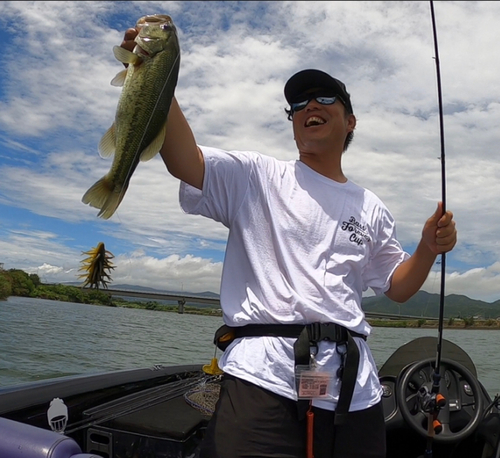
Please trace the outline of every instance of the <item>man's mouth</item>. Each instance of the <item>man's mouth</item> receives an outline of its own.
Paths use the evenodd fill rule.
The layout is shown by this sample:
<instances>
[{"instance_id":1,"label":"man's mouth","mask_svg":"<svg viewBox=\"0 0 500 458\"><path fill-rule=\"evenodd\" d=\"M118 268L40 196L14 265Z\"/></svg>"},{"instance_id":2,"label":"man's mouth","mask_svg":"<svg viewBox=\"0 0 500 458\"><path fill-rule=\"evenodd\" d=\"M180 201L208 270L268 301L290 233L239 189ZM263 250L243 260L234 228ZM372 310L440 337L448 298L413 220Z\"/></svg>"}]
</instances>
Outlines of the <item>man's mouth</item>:
<instances>
[{"instance_id":1,"label":"man's mouth","mask_svg":"<svg viewBox=\"0 0 500 458\"><path fill-rule=\"evenodd\" d=\"M308 118L305 123L305 127L308 127L321 125L326 123L327 122L323 119L317 116L312 116Z\"/></svg>"}]
</instances>

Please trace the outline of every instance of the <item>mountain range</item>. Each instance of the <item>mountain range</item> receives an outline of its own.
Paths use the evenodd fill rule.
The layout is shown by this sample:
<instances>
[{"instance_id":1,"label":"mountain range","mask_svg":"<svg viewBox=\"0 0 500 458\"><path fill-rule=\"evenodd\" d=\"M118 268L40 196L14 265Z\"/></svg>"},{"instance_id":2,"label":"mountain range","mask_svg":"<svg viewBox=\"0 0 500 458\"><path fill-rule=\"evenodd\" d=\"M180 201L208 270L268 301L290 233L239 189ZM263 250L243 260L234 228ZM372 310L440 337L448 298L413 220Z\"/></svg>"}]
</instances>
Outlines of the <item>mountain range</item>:
<instances>
[{"instance_id":1,"label":"mountain range","mask_svg":"<svg viewBox=\"0 0 500 458\"><path fill-rule=\"evenodd\" d=\"M391 300L384 295L380 296L363 297L362 305L365 312L409 316L432 318L438 318L441 299L439 294L434 294L423 291L419 291L414 296L404 303L399 304ZM479 300L472 299L466 296L451 294L444 297L444 318L456 318L479 317L486 319L495 319L500 317L500 300L490 303ZM163 291L152 288L128 285L112 285L110 289L142 291L168 294L175 295L181 295L212 298L219 298L218 294L209 291L198 293L167 291ZM203 307L203 304L197 304L196 307Z\"/></svg>"},{"instance_id":2,"label":"mountain range","mask_svg":"<svg viewBox=\"0 0 500 458\"><path fill-rule=\"evenodd\" d=\"M417 316L439 318L439 312L441 299L439 294L433 294L423 291L419 291L414 296L404 303L399 304L391 300L385 296L369 297L363 298L362 306L365 312L370 312L394 314ZM476 317L486 319L495 319L500 317L500 300L490 303L479 300L475 300L463 295L450 294L444 297L444 318L459 318Z\"/></svg>"}]
</instances>

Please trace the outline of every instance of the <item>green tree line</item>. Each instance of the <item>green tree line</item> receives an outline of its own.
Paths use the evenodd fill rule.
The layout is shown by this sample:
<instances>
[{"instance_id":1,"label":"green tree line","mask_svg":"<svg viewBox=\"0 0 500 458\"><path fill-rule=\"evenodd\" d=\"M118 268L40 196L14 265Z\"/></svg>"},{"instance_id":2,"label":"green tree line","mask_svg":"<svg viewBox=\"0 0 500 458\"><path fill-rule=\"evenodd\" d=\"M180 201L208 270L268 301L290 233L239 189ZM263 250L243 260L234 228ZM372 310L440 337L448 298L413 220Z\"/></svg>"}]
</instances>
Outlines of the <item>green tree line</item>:
<instances>
[{"instance_id":1,"label":"green tree line","mask_svg":"<svg viewBox=\"0 0 500 458\"><path fill-rule=\"evenodd\" d=\"M18 269L0 270L0 300L4 300L11 296L29 297L80 303L115 306L110 296L98 290L84 290L80 287L60 284L50 285L43 284L37 274L30 274Z\"/></svg>"},{"instance_id":2,"label":"green tree line","mask_svg":"<svg viewBox=\"0 0 500 458\"><path fill-rule=\"evenodd\" d=\"M42 284L37 274L30 274L18 269L11 269L9 270L0 270L0 300L4 300L11 296L15 296L28 297L76 303L80 303L118 307L135 308L160 311L173 312L178 311L178 306L172 305L164 305L155 301L139 302L128 301L120 298L115 298L97 289L89 289L76 286L57 284ZM221 309L205 308L197 308L186 304L184 308L184 313L189 314L198 314L214 316L221 316Z\"/></svg>"}]
</instances>

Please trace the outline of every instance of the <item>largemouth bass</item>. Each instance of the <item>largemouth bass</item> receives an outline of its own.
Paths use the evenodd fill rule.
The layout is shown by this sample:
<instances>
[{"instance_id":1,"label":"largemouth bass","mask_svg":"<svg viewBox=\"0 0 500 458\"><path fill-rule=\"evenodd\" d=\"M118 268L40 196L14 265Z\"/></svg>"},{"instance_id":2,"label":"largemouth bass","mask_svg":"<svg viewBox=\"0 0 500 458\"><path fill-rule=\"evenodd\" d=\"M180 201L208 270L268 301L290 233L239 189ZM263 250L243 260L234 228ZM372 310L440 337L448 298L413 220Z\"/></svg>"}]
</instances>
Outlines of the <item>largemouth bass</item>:
<instances>
[{"instance_id":1,"label":"largemouth bass","mask_svg":"<svg viewBox=\"0 0 500 458\"><path fill-rule=\"evenodd\" d=\"M129 185L129 181L139 162L151 160L159 151L165 138L165 124L177 82L180 63L180 50L175 27L170 17L166 15L151 15L140 18L135 27L140 31L135 39L136 45L132 52L118 46L113 47L114 56L121 62L128 65L126 69L117 74L110 84L123 87L116 110L114 122L101 139L98 149L102 158L114 156L113 162L108 173L89 188L82 198L82 202L99 209L98 217L108 219L113 215L120 204Z\"/></svg>"}]
</instances>

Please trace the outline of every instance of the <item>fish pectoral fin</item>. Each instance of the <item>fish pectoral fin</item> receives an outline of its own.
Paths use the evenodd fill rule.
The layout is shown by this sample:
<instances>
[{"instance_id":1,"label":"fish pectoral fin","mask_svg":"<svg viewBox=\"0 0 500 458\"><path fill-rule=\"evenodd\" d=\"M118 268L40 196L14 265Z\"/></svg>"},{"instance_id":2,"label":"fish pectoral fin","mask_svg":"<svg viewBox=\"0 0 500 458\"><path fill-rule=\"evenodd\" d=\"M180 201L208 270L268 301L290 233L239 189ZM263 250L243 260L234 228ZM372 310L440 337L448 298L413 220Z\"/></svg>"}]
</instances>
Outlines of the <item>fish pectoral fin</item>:
<instances>
[{"instance_id":1,"label":"fish pectoral fin","mask_svg":"<svg viewBox=\"0 0 500 458\"><path fill-rule=\"evenodd\" d=\"M124 85L127 74L128 69L124 69L124 70L119 72L112 80L110 84L113 86L117 87L121 87Z\"/></svg>"},{"instance_id":2,"label":"fish pectoral fin","mask_svg":"<svg viewBox=\"0 0 500 458\"><path fill-rule=\"evenodd\" d=\"M158 134L148 147L141 153L140 160L141 162L145 162L150 160L157 155L161 148L163 144L165 138L166 130L166 123L162 128Z\"/></svg>"},{"instance_id":3,"label":"fish pectoral fin","mask_svg":"<svg viewBox=\"0 0 500 458\"><path fill-rule=\"evenodd\" d=\"M99 153L102 158L110 157L114 155L116 147L116 135L115 124L113 123L112 125L106 132L101 139L99 143L98 148Z\"/></svg>"},{"instance_id":4,"label":"fish pectoral fin","mask_svg":"<svg viewBox=\"0 0 500 458\"><path fill-rule=\"evenodd\" d=\"M124 64L139 65L142 63L143 59L139 55L128 50L120 46L117 45L113 47L113 52L116 59Z\"/></svg>"},{"instance_id":5,"label":"fish pectoral fin","mask_svg":"<svg viewBox=\"0 0 500 458\"><path fill-rule=\"evenodd\" d=\"M139 65L143 62L142 58L136 54L125 49L119 46L115 46L113 49L114 54L118 61L130 66L119 72L115 76L111 81L110 85L117 87L123 87L131 64L134 67Z\"/></svg>"}]
</instances>

